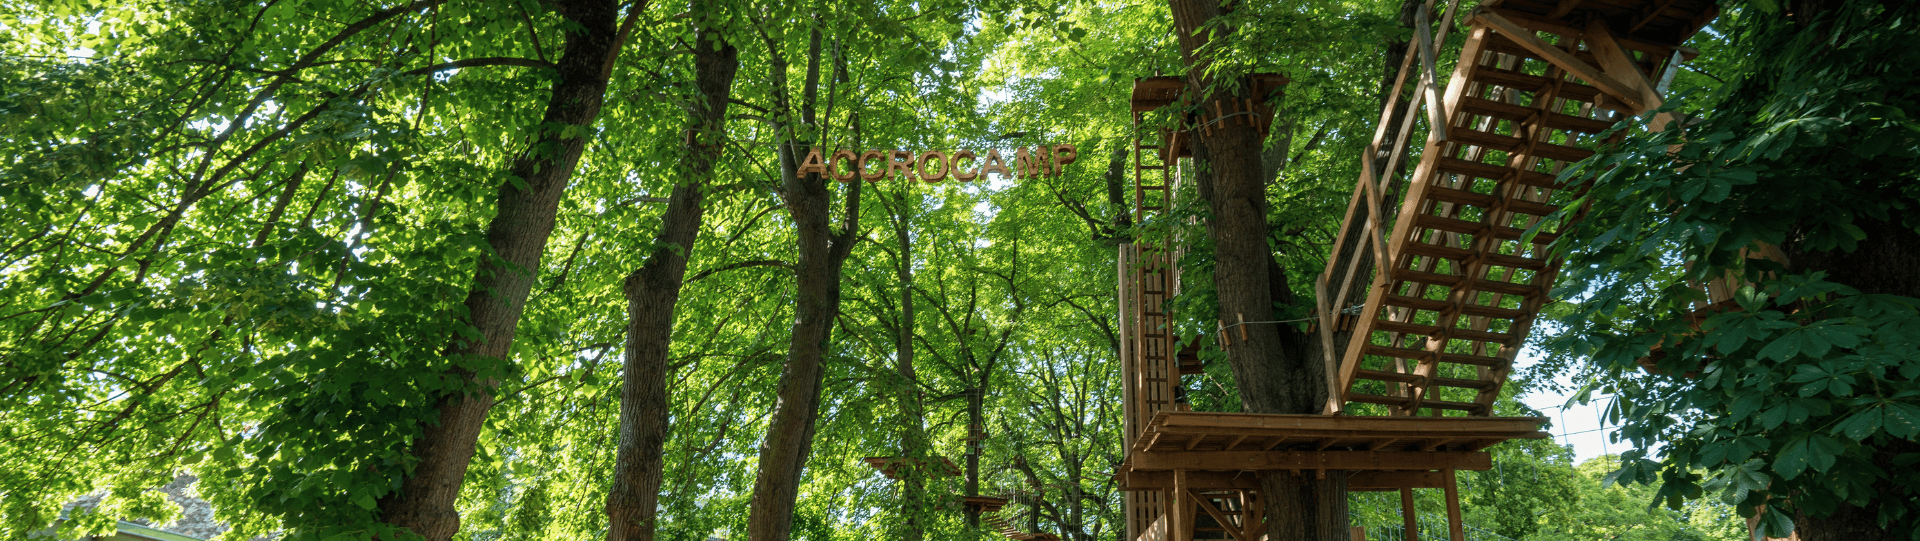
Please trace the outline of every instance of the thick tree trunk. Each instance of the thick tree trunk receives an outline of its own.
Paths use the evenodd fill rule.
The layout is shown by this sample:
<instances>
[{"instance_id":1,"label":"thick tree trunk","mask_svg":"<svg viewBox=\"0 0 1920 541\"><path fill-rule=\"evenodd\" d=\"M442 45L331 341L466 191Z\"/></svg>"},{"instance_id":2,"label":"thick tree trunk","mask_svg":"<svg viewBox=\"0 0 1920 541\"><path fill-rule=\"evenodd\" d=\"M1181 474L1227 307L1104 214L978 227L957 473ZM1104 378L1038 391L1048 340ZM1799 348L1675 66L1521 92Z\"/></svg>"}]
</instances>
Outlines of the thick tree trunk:
<instances>
[{"instance_id":1,"label":"thick tree trunk","mask_svg":"<svg viewBox=\"0 0 1920 541\"><path fill-rule=\"evenodd\" d=\"M1858 219L1852 222L1866 234L1853 252L1808 250L1792 240L1799 237L1794 234L1781 248L1795 272L1826 271L1828 280L1855 288L1863 294L1887 294L1915 298L1920 295L1920 233L1900 224L1897 217L1892 221ZM1890 502L1901 505L1909 491L1882 480L1873 487L1881 495L1866 506L1856 506L1846 502L1838 502L1834 514L1826 517L1814 517L1803 514L1795 517L1796 531L1800 541L1892 541L1903 538L1880 526L1878 520L1882 506ZM1909 442L1894 441L1874 454L1874 461L1878 467L1891 472L1896 468L1892 461L1899 454L1920 452L1920 446ZM1899 198L1899 193L1888 193L1887 198Z\"/></svg>"},{"instance_id":2,"label":"thick tree trunk","mask_svg":"<svg viewBox=\"0 0 1920 541\"><path fill-rule=\"evenodd\" d=\"M556 218L558 205L587 141L585 137L562 137L555 125L586 126L593 123L601 109L612 65L620 48L619 3L611 0L579 0L554 3L554 8L578 29L568 33L565 48L557 63L557 79L537 135L507 173L525 183L501 180L496 212L486 236L494 257L482 260L465 304L470 322L480 335L478 340L456 339L447 351L449 356L461 360L451 372L475 384L476 389L439 398L437 423L425 423L410 452L418 462L399 490L379 501L382 521L409 529L431 541L445 541L458 532L460 519L454 506L488 409L495 402L489 391L497 382L477 380L469 367L479 362L504 364Z\"/></svg>"},{"instance_id":3,"label":"thick tree trunk","mask_svg":"<svg viewBox=\"0 0 1920 541\"><path fill-rule=\"evenodd\" d=\"M667 439L669 411L666 383L669 374L668 359L677 301L681 293L689 256L703 223L703 192L723 151L727 102L739 63L737 47L721 39L719 47L695 47L694 58L698 110L688 122L696 135L686 151L686 172L672 191L653 252L642 265L626 278L624 288L629 313L616 466L605 508L609 518L608 541L653 540L659 488L663 477L663 447ZM710 43L711 28L695 28L695 43Z\"/></svg>"},{"instance_id":4,"label":"thick tree trunk","mask_svg":"<svg viewBox=\"0 0 1920 541\"><path fill-rule=\"evenodd\" d=\"M1192 130L1199 181L1212 214L1206 225L1215 248L1215 281L1220 321L1273 322L1273 303L1293 301L1283 269L1278 268L1267 240L1268 226L1259 129L1254 125L1203 114L1190 121L1206 128ZM1309 354L1307 336L1284 325L1258 323L1242 326L1248 339L1235 341L1227 350L1244 411L1256 413L1319 414L1326 399L1324 364ZM1347 537L1345 472L1329 471L1323 480L1312 475L1294 476L1284 472L1261 476L1269 536L1276 541L1321 541ZM1224 14L1216 0L1171 0L1175 28L1188 68L1188 90L1208 112L1215 99L1230 103L1255 96L1223 94L1205 95L1202 90L1216 86L1207 74L1211 61L1206 55L1207 33L1195 33L1210 21Z\"/></svg>"},{"instance_id":5,"label":"thick tree trunk","mask_svg":"<svg viewBox=\"0 0 1920 541\"><path fill-rule=\"evenodd\" d=\"M860 182L847 183L846 209L839 232L831 226L832 189L824 176L816 174L795 175L800 156L809 143L788 138L778 146L782 181L780 193L796 229L797 244L795 321L792 327L789 351L777 389L776 401L759 454L759 463L748 516L747 535L750 541L788 541L797 492L810 451L823 374L821 366L839 307L843 264L857 240ZM801 117L808 126L817 126L814 110L817 95L820 37L817 28L813 34ZM775 47L772 52L770 80L780 109L790 111L786 97L786 64ZM794 133L789 125L775 129L782 134Z\"/></svg>"}]
</instances>

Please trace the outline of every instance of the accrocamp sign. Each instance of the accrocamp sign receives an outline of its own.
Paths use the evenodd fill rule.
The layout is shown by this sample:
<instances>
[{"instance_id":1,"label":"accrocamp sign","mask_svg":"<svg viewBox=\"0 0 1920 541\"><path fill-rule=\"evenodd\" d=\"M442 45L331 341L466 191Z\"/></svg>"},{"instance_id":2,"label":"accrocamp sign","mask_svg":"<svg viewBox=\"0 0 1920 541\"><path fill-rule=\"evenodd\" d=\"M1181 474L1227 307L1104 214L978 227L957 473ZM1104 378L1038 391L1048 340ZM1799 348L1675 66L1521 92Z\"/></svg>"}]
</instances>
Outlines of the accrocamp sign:
<instances>
[{"instance_id":1,"label":"accrocamp sign","mask_svg":"<svg viewBox=\"0 0 1920 541\"><path fill-rule=\"evenodd\" d=\"M1065 165L1073 163L1077 157L1076 146L1069 144L1058 144L1015 149L1011 168L997 149L989 149L983 157L970 150L946 151L936 150L914 153L905 151L871 149L860 152L844 149L835 150L828 154L821 148L813 147L797 167L796 175L816 173L841 182L851 182L857 178L872 182L888 178L909 181L940 182L949 178L962 182L971 181L989 173L997 173L1003 178L1028 178L1060 175Z\"/></svg>"}]
</instances>

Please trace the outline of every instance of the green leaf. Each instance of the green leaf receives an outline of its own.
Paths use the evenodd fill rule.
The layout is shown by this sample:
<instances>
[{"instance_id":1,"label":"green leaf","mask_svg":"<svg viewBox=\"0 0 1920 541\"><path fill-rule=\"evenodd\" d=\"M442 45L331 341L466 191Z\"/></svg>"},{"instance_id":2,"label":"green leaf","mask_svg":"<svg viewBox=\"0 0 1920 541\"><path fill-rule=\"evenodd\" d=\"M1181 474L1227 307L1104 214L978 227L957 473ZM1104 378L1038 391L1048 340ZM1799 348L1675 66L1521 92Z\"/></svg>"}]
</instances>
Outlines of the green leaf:
<instances>
[{"instance_id":1,"label":"green leaf","mask_svg":"<svg viewBox=\"0 0 1920 541\"><path fill-rule=\"evenodd\" d=\"M377 504L374 498L368 492L357 492L351 497L352 502L366 510L370 511L376 509Z\"/></svg>"},{"instance_id":2,"label":"green leaf","mask_svg":"<svg viewBox=\"0 0 1920 541\"><path fill-rule=\"evenodd\" d=\"M1773 466L1774 471L1782 475L1784 480L1791 480L1797 477L1807 468L1811 461L1811 452L1808 443L1804 437L1789 443L1775 460Z\"/></svg>"},{"instance_id":3,"label":"green leaf","mask_svg":"<svg viewBox=\"0 0 1920 541\"><path fill-rule=\"evenodd\" d=\"M1840 434L1857 441L1864 440L1871 436L1881 428L1885 406L1875 406L1856 413L1834 427L1831 433Z\"/></svg>"},{"instance_id":4,"label":"green leaf","mask_svg":"<svg viewBox=\"0 0 1920 541\"><path fill-rule=\"evenodd\" d=\"M1920 406L1896 402L1890 402L1885 405L1886 411L1884 415L1883 427L1890 435L1905 439L1911 439L1920 434Z\"/></svg>"}]
</instances>

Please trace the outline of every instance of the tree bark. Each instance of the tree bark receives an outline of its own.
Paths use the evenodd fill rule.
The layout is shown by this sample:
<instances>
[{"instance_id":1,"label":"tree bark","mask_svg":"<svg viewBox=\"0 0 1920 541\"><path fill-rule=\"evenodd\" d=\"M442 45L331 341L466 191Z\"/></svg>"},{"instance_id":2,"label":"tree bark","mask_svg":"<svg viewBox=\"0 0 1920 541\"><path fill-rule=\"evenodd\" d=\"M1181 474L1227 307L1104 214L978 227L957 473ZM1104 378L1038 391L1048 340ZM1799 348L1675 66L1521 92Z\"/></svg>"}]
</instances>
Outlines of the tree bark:
<instances>
[{"instance_id":1,"label":"tree bark","mask_svg":"<svg viewBox=\"0 0 1920 541\"><path fill-rule=\"evenodd\" d=\"M914 261L908 202L903 189L891 204L896 245L898 250L895 269L900 304L896 326L896 351L897 399L900 405L902 419L899 436L900 456L908 465L896 471L901 481L903 526L902 539L906 541L921 541L925 536L923 516L930 507L926 501L926 480L934 465L928 436L926 432L924 411L915 365L915 351L913 343L916 327L912 266ZM888 201L883 195L881 201Z\"/></svg>"},{"instance_id":2,"label":"tree bark","mask_svg":"<svg viewBox=\"0 0 1920 541\"><path fill-rule=\"evenodd\" d=\"M1920 299L1920 246L1920 232L1902 225L1896 215L1893 220L1857 219L1852 223L1861 228L1865 235L1852 252L1810 250L1795 241L1803 235L1792 233L1781 247L1793 272L1825 271L1829 281L1853 287L1863 294L1885 294ZM1910 490L1883 479L1873 486L1879 494L1866 507L1840 501L1832 515L1821 517L1799 514L1794 519L1799 541L1893 541L1901 538L1878 524L1881 508L1889 502L1904 506ZM1895 471L1894 458L1900 454L1920 452L1920 445L1891 439L1888 445L1877 450L1872 457L1876 466L1886 471ZM1901 198L1899 193L1889 190L1887 198Z\"/></svg>"},{"instance_id":3,"label":"tree bark","mask_svg":"<svg viewBox=\"0 0 1920 541\"><path fill-rule=\"evenodd\" d=\"M840 303L842 266L858 238L860 181L847 184L843 222L838 232L830 225L833 193L825 177L817 174L795 175L799 157L810 144L791 137L793 126L777 126L775 131L785 139L778 147L782 183L780 193L796 229L798 259L795 266L797 299L789 349L777 390L777 396L766 436L759 449L759 463L748 516L747 535L751 541L788 541L798 486L810 451L822 379L822 363ZM817 126L815 111L820 54L820 37L817 26L812 35L801 117L808 126ZM786 89L787 65L776 44L770 42L770 78L778 108L784 113L791 111Z\"/></svg>"},{"instance_id":4,"label":"tree bark","mask_svg":"<svg viewBox=\"0 0 1920 541\"><path fill-rule=\"evenodd\" d=\"M1275 302L1293 304L1285 273L1276 263L1266 239L1269 232L1260 129L1253 122L1237 122L1214 114L1214 99L1233 104L1252 97L1244 84L1234 94L1215 84L1207 36L1234 32L1231 27L1201 32L1205 25L1226 13L1217 0L1170 0L1176 32L1188 68L1187 87L1202 113L1191 121L1200 190L1213 213L1206 225L1214 246L1216 263L1214 277L1221 322L1273 322ZM1319 414L1326 399L1324 364L1308 354L1309 337L1291 327L1269 323L1243 325L1247 340L1237 340L1226 350L1245 412ZM1283 472L1262 474L1261 483L1270 539L1278 541L1321 541L1347 537L1345 472L1327 471L1324 480L1313 475L1294 476Z\"/></svg>"},{"instance_id":5,"label":"tree bark","mask_svg":"<svg viewBox=\"0 0 1920 541\"><path fill-rule=\"evenodd\" d=\"M727 40L713 41L714 28L696 27L694 59L697 110L687 122L695 137L686 150L686 172L670 194L652 255L625 279L624 290L629 314L616 466L606 505L609 522L608 541L653 540L670 412L665 384L670 372L668 360L676 305L681 292L690 255L702 226L704 191L723 152L727 103L739 64L737 47Z\"/></svg>"},{"instance_id":6,"label":"tree bark","mask_svg":"<svg viewBox=\"0 0 1920 541\"><path fill-rule=\"evenodd\" d=\"M602 106L612 66L620 49L620 3L610 0L572 0L552 4L562 17L579 27L567 35L566 46L556 65L557 76L544 116L531 145L516 158L508 174L520 182L502 181L497 198L497 213L488 226L487 240L494 256L479 263L474 284L465 302L470 324L480 334L477 340L457 338L446 350L455 361L451 374L473 385L468 390L449 393L437 400L438 423L424 423L410 453L417 462L399 490L378 501L382 521L413 531L431 541L447 541L458 531L460 520L455 504L488 409L495 403L490 391L498 382L478 377L484 369L505 365L519 321L556 218L558 206L587 141L583 136L565 137L554 126L588 126L594 122ZM636 15L645 5L632 6Z\"/></svg>"}]
</instances>

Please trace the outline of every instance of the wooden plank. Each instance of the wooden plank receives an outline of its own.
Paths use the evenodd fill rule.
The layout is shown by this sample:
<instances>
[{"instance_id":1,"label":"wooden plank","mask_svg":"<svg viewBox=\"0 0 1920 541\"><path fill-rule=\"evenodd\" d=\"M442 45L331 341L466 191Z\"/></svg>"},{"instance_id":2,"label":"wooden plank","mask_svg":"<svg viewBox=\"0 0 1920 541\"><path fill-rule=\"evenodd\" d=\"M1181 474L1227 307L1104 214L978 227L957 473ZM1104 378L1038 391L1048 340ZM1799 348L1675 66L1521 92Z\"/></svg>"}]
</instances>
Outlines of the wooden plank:
<instances>
[{"instance_id":1,"label":"wooden plank","mask_svg":"<svg viewBox=\"0 0 1920 541\"><path fill-rule=\"evenodd\" d=\"M1404 525L1403 530L1406 541L1418 541L1418 533L1417 516L1411 487L1400 489L1402 513Z\"/></svg>"},{"instance_id":2,"label":"wooden plank","mask_svg":"<svg viewBox=\"0 0 1920 541\"><path fill-rule=\"evenodd\" d=\"M1470 205L1483 208L1492 207L1498 199L1490 194L1484 194L1440 186L1429 187L1429 197L1435 200L1464 205ZM1461 252L1469 252L1461 248Z\"/></svg>"},{"instance_id":3,"label":"wooden plank","mask_svg":"<svg viewBox=\"0 0 1920 541\"><path fill-rule=\"evenodd\" d=\"M1414 488L1441 488L1444 482L1440 477L1440 472L1432 471L1360 471L1352 473L1348 480L1350 490Z\"/></svg>"},{"instance_id":4,"label":"wooden plank","mask_svg":"<svg viewBox=\"0 0 1920 541\"><path fill-rule=\"evenodd\" d=\"M1595 19L1590 21L1583 37L1589 48L1595 55L1601 68L1608 74L1639 93L1635 96L1642 102L1639 107L1642 111L1658 108L1663 101L1654 85L1640 69L1638 65L1615 38L1613 33L1604 20Z\"/></svg>"},{"instance_id":5,"label":"wooden plank","mask_svg":"<svg viewBox=\"0 0 1920 541\"><path fill-rule=\"evenodd\" d=\"M1464 526L1462 521L1456 475L1454 469L1448 469L1443 472L1444 480L1444 487L1450 536L1452 541L1465 541Z\"/></svg>"},{"instance_id":6,"label":"wooden plank","mask_svg":"<svg viewBox=\"0 0 1920 541\"><path fill-rule=\"evenodd\" d=\"M1369 380L1402 383L1415 383L1423 380L1424 378L1410 373L1392 372L1362 369L1356 372L1356 377Z\"/></svg>"},{"instance_id":7,"label":"wooden plank","mask_svg":"<svg viewBox=\"0 0 1920 541\"><path fill-rule=\"evenodd\" d=\"M1450 135L1448 140L1453 142L1510 152L1520 149L1524 143L1522 138L1462 128L1456 128Z\"/></svg>"},{"instance_id":8,"label":"wooden plank","mask_svg":"<svg viewBox=\"0 0 1920 541\"><path fill-rule=\"evenodd\" d=\"M1416 40L1414 46L1418 48L1422 65L1421 83L1425 96L1431 132L1439 139L1448 139L1448 116L1437 86L1437 67L1434 42L1428 34L1431 25L1428 15L1430 8L1417 11L1414 32Z\"/></svg>"},{"instance_id":9,"label":"wooden plank","mask_svg":"<svg viewBox=\"0 0 1920 541\"><path fill-rule=\"evenodd\" d=\"M1444 469L1485 470L1492 468L1490 454L1484 452L1448 451L1228 451L1224 452L1147 452L1134 454L1133 467L1137 470L1201 470L1224 471L1253 470L1437 470Z\"/></svg>"},{"instance_id":10,"label":"wooden plank","mask_svg":"<svg viewBox=\"0 0 1920 541\"><path fill-rule=\"evenodd\" d=\"M1444 286L1449 288L1456 287L1466 279L1462 276L1441 274L1401 268L1393 270L1393 275L1396 281L1413 282ZM1416 243L1408 243L1409 246Z\"/></svg>"},{"instance_id":11,"label":"wooden plank","mask_svg":"<svg viewBox=\"0 0 1920 541\"><path fill-rule=\"evenodd\" d=\"M1193 489L1252 489L1256 490L1260 488L1258 478L1250 472L1232 471L1185 471L1187 487ZM1125 471L1117 475L1120 489L1128 491L1166 490L1174 488L1174 471Z\"/></svg>"},{"instance_id":12,"label":"wooden plank","mask_svg":"<svg viewBox=\"0 0 1920 541\"><path fill-rule=\"evenodd\" d=\"M1475 290L1530 297L1540 293L1541 288L1530 284L1524 284L1491 280L1476 280L1470 286Z\"/></svg>"},{"instance_id":13,"label":"wooden plank","mask_svg":"<svg viewBox=\"0 0 1920 541\"><path fill-rule=\"evenodd\" d=\"M1585 81L1635 110L1644 110L1648 108L1637 90L1604 73L1598 68L1576 58L1566 51L1542 42L1531 30L1523 28L1499 14L1489 11L1482 11L1475 19L1501 32L1504 36L1556 66Z\"/></svg>"},{"instance_id":14,"label":"wooden plank","mask_svg":"<svg viewBox=\"0 0 1920 541\"><path fill-rule=\"evenodd\" d=\"M1377 345L1369 345L1364 348L1367 355L1383 356L1396 358L1413 359L1422 359L1431 355L1428 351Z\"/></svg>"},{"instance_id":15,"label":"wooden plank","mask_svg":"<svg viewBox=\"0 0 1920 541\"><path fill-rule=\"evenodd\" d=\"M1440 311L1452 307L1447 301L1417 298L1399 295L1382 295L1382 303L1386 305L1430 311Z\"/></svg>"},{"instance_id":16,"label":"wooden plank","mask_svg":"<svg viewBox=\"0 0 1920 541\"><path fill-rule=\"evenodd\" d=\"M1189 497L1191 497L1186 477L1187 472L1183 469L1173 470L1174 486L1167 494L1168 514L1173 518L1169 523L1169 538L1173 541L1192 541L1192 533L1193 523L1187 510L1192 507ZM1457 539L1453 541L1464 541Z\"/></svg>"},{"instance_id":17,"label":"wooden plank","mask_svg":"<svg viewBox=\"0 0 1920 541\"><path fill-rule=\"evenodd\" d=\"M1414 419L1386 417L1332 417L1320 415L1161 411L1155 414L1147 426L1156 429L1166 427L1260 428L1288 430L1315 430L1335 432L1379 431L1383 432L1400 431L1427 434L1497 432L1531 433L1548 419L1544 417L1513 417Z\"/></svg>"}]
</instances>

